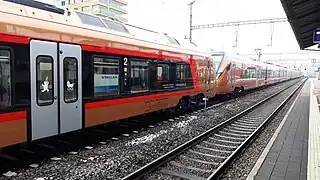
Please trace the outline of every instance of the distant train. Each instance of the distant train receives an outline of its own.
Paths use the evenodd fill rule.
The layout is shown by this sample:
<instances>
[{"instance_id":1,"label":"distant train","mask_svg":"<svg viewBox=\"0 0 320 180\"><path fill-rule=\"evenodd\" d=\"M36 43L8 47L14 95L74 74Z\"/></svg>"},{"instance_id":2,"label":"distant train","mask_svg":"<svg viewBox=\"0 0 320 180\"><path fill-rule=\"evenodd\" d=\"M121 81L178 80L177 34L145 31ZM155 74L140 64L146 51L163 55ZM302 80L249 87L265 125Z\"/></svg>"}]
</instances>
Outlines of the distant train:
<instances>
[{"instance_id":1,"label":"distant train","mask_svg":"<svg viewBox=\"0 0 320 180\"><path fill-rule=\"evenodd\" d=\"M297 70L257 61L242 56L224 52L216 52L211 54L216 66L216 78L217 76L216 85L216 94L239 93L246 90L280 82L290 79L301 77L303 75L302 72Z\"/></svg>"},{"instance_id":2,"label":"distant train","mask_svg":"<svg viewBox=\"0 0 320 180\"><path fill-rule=\"evenodd\" d=\"M145 30L139 29L139 37L129 31L127 25L113 20L75 11L61 9L45 4L30 0L6 0L0 2L0 148L41 139L143 114L171 108L176 108L180 109L191 104L198 104L205 97L213 97L218 93L227 93L234 90L239 91L256 85L247 82L255 77L251 66L246 62L239 60L242 64L223 55L217 68L214 59L220 58L203 51L181 45L176 39L164 34L143 37ZM261 65L258 85L280 81L263 77L264 68L272 77L278 77L274 66L266 67ZM288 69L285 74L281 75L282 79L297 77Z\"/></svg>"}]
</instances>

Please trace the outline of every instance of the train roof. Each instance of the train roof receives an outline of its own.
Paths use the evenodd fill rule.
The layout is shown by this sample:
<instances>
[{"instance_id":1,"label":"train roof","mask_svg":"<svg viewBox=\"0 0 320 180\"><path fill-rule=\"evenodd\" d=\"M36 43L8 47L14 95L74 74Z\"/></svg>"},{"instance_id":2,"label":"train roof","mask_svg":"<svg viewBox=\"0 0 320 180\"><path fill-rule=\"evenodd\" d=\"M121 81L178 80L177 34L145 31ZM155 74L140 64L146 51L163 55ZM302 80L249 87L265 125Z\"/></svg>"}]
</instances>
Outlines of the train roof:
<instances>
[{"instance_id":1,"label":"train roof","mask_svg":"<svg viewBox=\"0 0 320 180\"><path fill-rule=\"evenodd\" d=\"M291 68L284 66L279 65L268 62L261 62L251 58L244 56L239 55L241 54L236 54L231 52L221 51L211 51L211 55L222 55L226 57L227 58L237 59L240 60L250 63L258 65L263 65L261 64L267 65L272 68L278 68L289 69L295 71L299 71L299 70L295 68Z\"/></svg>"},{"instance_id":2,"label":"train roof","mask_svg":"<svg viewBox=\"0 0 320 180\"><path fill-rule=\"evenodd\" d=\"M76 40L77 42L74 40L70 43L93 43L90 38L95 39L104 40L131 45L179 53L202 56L209 56L209 53L192 45L189 46L181 43L175 38L166 34L148 30L137 26L132 25L110 18L105 18L73 10L68 8L64 9L58 8L54 6L32 0L0 0L0 32L16 35L25 36L29 36L38 39L36 31L40 31L48 36L42 38L58 41L70 41L70 38L63 38L67 35L70 35L74 37L82 37ZM81 38L86 40L81 41Z\"/></svg>"}]
</instances>

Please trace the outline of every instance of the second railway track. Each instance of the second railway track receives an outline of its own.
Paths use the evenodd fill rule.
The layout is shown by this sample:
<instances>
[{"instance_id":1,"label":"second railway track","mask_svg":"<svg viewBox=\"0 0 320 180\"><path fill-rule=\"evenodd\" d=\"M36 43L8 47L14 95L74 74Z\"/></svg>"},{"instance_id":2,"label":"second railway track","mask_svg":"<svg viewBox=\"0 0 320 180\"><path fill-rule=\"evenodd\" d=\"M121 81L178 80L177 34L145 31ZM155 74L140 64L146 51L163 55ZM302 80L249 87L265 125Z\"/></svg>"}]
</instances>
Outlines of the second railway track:
<instances>
[{"instance_id":1,"label":"second railway track","mask_svg":"<svg viewBox=\"0 0 320 180\"><path fill-rule=\"evenodd\" d=\"M192 180L217 179L225 170L228 166L237 156L256 136L265 126L269 121L273 119L281 109L298 90L302 87L306 80L304 80L295 85L291 86L280 91L250 107L220 124L178 147L123 178L124 180L129 179L188 179Z\"/></svg>"}]
</instances>

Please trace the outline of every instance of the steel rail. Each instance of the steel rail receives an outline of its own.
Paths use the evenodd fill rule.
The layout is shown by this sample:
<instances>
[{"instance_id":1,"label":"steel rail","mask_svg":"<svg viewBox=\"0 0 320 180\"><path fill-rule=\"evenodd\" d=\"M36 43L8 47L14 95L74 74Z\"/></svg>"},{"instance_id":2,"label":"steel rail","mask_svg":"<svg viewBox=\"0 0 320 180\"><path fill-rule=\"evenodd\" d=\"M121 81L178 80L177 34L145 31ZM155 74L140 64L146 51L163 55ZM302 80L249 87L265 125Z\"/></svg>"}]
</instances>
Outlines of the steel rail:
<instances>
[{"instance_id":1,"label":"steel rail","mask_svg":"<svg viewBox=\"0 0 320 180\"><path fill-rule=\"evenodd\" d=\"M263 104L270 100L281 93L295 85L295 83L266 98L252 106L221 123L203 133L183 144L174 149L142 167L126 176L121 179L124 180L139 179L155 170L159 167L170 161L187 150L203 141L205 139L212 135L213 133L229 124L234 121L242 117L258 107ZM250 139L248 138L226 159L208 179L214 179L225 170L225 169L229 164L236 156L253 138L266 123L275 116L276 112L278 112L293 95L307 80L304 80L282 103L273 112L254 132L250 137Z\"/></svg>"}]
</instances>

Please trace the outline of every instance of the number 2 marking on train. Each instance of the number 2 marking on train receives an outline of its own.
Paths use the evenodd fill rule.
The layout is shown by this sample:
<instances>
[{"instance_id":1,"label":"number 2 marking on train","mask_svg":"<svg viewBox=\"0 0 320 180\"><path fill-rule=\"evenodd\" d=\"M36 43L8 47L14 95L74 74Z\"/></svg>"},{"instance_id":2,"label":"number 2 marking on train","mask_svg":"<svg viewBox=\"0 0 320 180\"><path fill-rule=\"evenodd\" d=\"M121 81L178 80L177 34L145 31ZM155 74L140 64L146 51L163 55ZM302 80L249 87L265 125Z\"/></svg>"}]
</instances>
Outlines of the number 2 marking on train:
<instances>
[{"instance_id":1,"label":"number 2 marking on train","mask_svg":"<svg viewBox=\"0 0 320 180\"><path fill-rule=\"evenodd\" d=\"M128 59L125 57L124 60L124 65L127 66Z\"/></svg>"}]
</instances>

